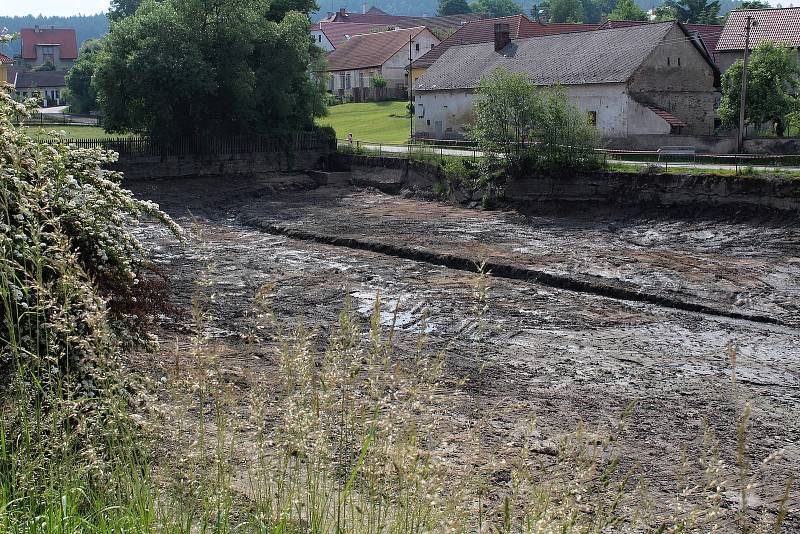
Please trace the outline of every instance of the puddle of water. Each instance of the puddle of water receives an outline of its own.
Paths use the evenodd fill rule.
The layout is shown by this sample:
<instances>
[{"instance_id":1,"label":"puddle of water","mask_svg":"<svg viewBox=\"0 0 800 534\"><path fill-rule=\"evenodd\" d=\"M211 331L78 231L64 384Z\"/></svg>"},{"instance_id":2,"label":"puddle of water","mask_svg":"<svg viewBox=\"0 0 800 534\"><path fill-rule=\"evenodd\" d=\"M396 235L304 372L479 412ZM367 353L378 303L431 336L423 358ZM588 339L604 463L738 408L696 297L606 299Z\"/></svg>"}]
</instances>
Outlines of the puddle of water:
<instances>
[{"instance_id":1,"label":"puddle of water","mask_svg":"<svg viewBox=\"0 0 800 534\"><path fill-rule=\"evenodd\" d=\"M415 332L431 333L435 330L432 325L427 322L423 323L423 304L418 304L409 309L403 303L408 297L387 295L381 297L381 306L379 322L381 326L388 327L394 326L399 329ZM356 310L363 315L370 316L374 313L376 297L379 291L354 291L350 293L355 302Z\"/></svg>"}]
</instances>

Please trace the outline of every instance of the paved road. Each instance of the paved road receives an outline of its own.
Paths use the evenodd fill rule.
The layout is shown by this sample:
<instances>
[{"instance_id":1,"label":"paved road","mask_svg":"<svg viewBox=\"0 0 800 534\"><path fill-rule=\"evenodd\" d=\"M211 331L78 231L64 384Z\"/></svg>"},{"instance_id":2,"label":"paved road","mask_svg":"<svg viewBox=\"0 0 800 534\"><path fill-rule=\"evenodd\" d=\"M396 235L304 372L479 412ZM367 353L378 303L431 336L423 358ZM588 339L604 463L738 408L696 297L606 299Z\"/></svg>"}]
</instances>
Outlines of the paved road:
<instances>
[{"instance_id":1,"label":"paved road","mask_svg":"<svg viewBox=\"0 0 800 534\"><path fill-rule=\"evenodd\" d=\"M746 167L750 167L757 171L771 171L775 170L775 166L760 165L704 163L686 162L669 162L667 166L671 167L714 170L737 170ZM451 156L468 156L479 157L483 155L482 151L471 149L443 148L433 147L429 148L435 154ZM398 154L407 153L409 149L405 146L372 144L360 144L361 148L367 150L390 154ZM647 162L618 159L608 159L608 163L624 164L644 167L655 164L652 162ZM800 172L800 166L783 166L778 168L783 171L796 172ZM347 143L340 143L340 146L345 146ZM665 165L661 163L658 165Z\"/></svg>"}]
</instances>

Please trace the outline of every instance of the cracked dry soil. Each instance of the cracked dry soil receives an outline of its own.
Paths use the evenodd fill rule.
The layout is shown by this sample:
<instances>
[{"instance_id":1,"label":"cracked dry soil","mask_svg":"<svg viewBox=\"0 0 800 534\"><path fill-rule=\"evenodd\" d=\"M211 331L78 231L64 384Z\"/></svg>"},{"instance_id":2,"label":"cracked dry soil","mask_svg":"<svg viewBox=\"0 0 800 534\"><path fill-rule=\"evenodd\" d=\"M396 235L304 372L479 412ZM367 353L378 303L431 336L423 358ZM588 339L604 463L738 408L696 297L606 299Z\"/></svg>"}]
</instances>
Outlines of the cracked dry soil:
<instances>
[{"instance_id":1,"label":"cracked dry soil","mask_svg":"<svg viewBox=\"0 0 800 534\"><path fill-rule=\"evenodd\" d=\"M463 393L485 404L495 445L507 438L524 418L536 415L538 432L545 440L574 430L579 421L600 427L612 424L630 401L639 399L622 439L627 464L639 463L657 500L674 491L682 452L696 444L702 432L701 421L706 418L721 442L723 460L734 463L736 414L729 347L737 349L738 396L752 402L749 456L757 463L779 448L786 450L756 490L757 504L773 509L788 476L800 476L800 235L796 217L644 210L577 209L561 206L518 212L484 212L354 188L316 188L304 175L263 178L209 178L125 183L137 196L153 200L202 240L183 247L156 225L143 224L137 230L158 266L169 276L174 311L159 321L166 352L186 344L191 303L199 277L208 276L216 299L210 305L210 332L225 349L225 366L257 373L274 371L270 347L249 348L242 339L248 330L253 296L264 284L275 283L274 310L279 318L328 328L335 323L347 293L366 324L379 291L388 325L395 305L401 309L397 319L399 351L413 353L421 329L427 333L430 349L445 351L447 376L454 382L467 377ZM486 313L476 319L475 273L412 259L414 250L505 264L704 305L711 309L775 318L779 324L681 310L632 299L626 300L492 275ZM277 227L310 235L345 237L410 251L405 257L270 233ZM789 530L800 529L800 506L796 489L790 498ZM206 258L212 258L213 269L206 276Z\"/></svg>"}]
</instances>

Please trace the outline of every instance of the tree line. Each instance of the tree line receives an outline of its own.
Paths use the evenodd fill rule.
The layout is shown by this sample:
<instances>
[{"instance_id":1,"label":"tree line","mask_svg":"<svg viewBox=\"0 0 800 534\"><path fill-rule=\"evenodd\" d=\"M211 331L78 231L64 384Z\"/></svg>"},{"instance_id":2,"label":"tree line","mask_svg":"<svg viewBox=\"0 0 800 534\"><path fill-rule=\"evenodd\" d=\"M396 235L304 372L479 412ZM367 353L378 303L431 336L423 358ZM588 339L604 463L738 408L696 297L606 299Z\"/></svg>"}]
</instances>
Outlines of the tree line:
<instances>
[{"instance_id":1,"label":"tree line","mask_svg":"<svg viewBox=\"0 0 800 534\"><path fill-rule=\"evenodd\" d=\"M533 19L546 23L598 23L605 19L644 21L651 20L646 10L653 9L656 21L677 20L686 23L723 24L725 15L733 9L740 8L769 8L769 4L761 0L747 0L743 2L734 2L730 0L665 0L661 5L654 5L647 0L534 0L528 7L515 0L476 0L470 4L465 0L439 0L438 15L452 15L473 12L484 12L493 17L509 16L524 13Z\"/></svg>"}]
</instances>

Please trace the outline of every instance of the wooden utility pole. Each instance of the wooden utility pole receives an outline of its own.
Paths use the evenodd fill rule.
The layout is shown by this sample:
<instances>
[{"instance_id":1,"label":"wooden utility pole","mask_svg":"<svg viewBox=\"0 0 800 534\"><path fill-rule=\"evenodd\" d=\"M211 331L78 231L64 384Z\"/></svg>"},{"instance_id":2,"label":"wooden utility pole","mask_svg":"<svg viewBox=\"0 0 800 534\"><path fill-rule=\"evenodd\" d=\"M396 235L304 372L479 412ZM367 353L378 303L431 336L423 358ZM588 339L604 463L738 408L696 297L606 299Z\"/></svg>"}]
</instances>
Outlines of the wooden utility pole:
<instances>
[{"instance_id":1,"label":"wooden utility pole","mask_svg":"<svg viewBox=\"0 0 800 534\"><path fill-rule=\"evenodd\" d=\"M413 118L414 114L413 93L413 84L412 57L412 35L413 34L409 33L409 63L408 70L409 92L409 101L410 123L410 132L409 143L413 142Z\"/></svg>"},{"instance_id":2,"label":"wooden utility pole","mask_svg":"<svg viewBox=\"0 0 800 534\"><path fill-rule=\"evenodd\" d=\"M741 154L743 150L743 143L745 135L745 114L747 83L747 67L749 51L751 21L754 27L758 22L752 22L752 16L747 16L745 38L745 44L743 58L742 76L740 96L740 107L739 126L737 150Z\"/></svg>"}]
</instances>

